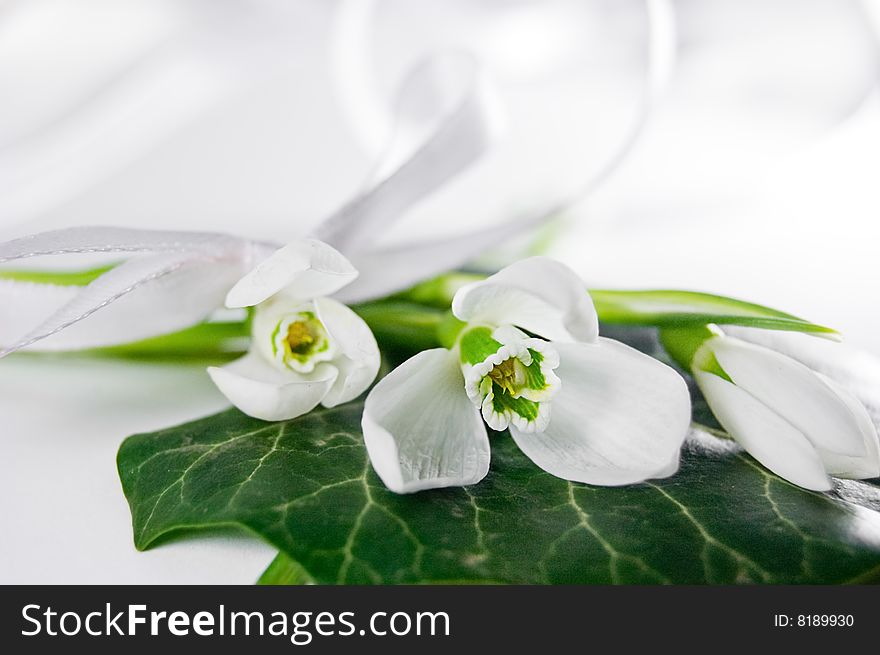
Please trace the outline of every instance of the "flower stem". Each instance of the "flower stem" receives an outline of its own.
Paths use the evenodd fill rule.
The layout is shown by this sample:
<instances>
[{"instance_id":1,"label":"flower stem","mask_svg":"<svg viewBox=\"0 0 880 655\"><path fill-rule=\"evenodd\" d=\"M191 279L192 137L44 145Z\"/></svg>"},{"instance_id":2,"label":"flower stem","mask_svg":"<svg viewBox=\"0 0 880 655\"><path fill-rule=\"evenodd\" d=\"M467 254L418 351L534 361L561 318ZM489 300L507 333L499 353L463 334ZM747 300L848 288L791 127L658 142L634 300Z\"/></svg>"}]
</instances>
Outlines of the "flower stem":
<instances>
[{"instance_id":1,"label":"flower stem","mask_svg":"<svg viewBox=\"0 0 880 655\"><path fill-rule=\"evenodd\" d=\"M601 323L659 327L666 336L664 342L673 357L688 368L696 348L691 342L706 324L732 324L771 329L805 332L834 339L839 336L835 331L773 309L735 299L695 292L672 290L637 291L619 290L590 290ZM416 285L409 289L383 299L362 303L352 307L369 325L381 346L409 353L439 346L452 347L463 325L449 312L454 294L466 284L485 279L485 274L453 271ZM150 359L186 359L227 360L248 350L249 325L246 321L205 322L175 333L122 345L83 351L90 355ZM70 286L86 286L113 266L79 271L0 270L0 280Z\"/></svg>"},{"instance_id":2,"label":"flower stem","mask_svg":"<svg viewBox=\"0 0 880 655\"><path fill-rule=\"evenodd\" d=\"M27 282L37 284L45 284L59 286L84 286L92 282L106 272L114 268L115 264L113 264L91 269L70 271L61 270L57 271L23 270L0 270L0 280L9 280L19 282Z\"/></svg>"},{"instance_id":3,"label":"flower stem","mask_svg":"<svg viewBox=\"0 0 880 655\"><path fill-rule=\"evenodd\" d=\"M257 585L295 585L312 584L312 579L301 565L283 553L279 553L273 560L257 581Z\"/></svg>"},{"instance_id":4,"label":"flower stem","mask_svg":"<svg viewBox=\"0 0 880 655\"><path fill-rule=\"evenodd\" d=\"M678 327L661 328L659 332L660 341L667 353L686 371L693 371L697 369L713 373L731 382L731 380L711 351L699 351L706 341L723 333L715 326L709 325L702 326Z\"/></svg>"},{"instance_id":5,"label":"flower stem","mask_svg":"<svg viewBox=\"0 0 880 655\"><path fill-rule=\"evenodd\" d=\"M352 306L353 310L367 323L380 345L415 351L437 347L441 342L439 331L445 320L448 312L440 308L399 300L390 299L370 302Z\"/></svg>"}]
</instances>

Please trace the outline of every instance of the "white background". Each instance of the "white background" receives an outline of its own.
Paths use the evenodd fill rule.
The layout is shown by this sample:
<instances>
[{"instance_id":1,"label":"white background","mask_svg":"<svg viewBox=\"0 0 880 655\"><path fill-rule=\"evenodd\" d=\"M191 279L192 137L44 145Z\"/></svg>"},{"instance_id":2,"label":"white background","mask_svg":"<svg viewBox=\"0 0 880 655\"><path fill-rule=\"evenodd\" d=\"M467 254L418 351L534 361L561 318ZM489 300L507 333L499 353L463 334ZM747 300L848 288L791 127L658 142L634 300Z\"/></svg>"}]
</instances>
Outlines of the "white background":
<instances>
[{"instance_id":1,"label":"white background","mask_svg":"<svg viewBox=\"0 0 880 655\"><path fill-rule=\"evenodd\" d=\"M345 28L335 2L208 2L9 0L0 3L0 239L56 227L97 224L218 230L281 240L303 233L360 187L379 146L383 105L401 74L424 52L450 45L476 50L497 76L510 111L511 131L496 151L419 208L387 240L423 238L547 206L602 166L631 123L643 83L645 24L642 2L500 2L379 1L366 32ZM854 344L880 355L877 264L880 151L880 98L877 93L876 4L831 0L677 1L678 63L637 147L609 182L563 219L568 232L552 248L594 287L684 287L748 298L840 328ZM125 435L171 425L219 410L226 404L199 367L21 356L0 361L0 414L2 418L0 582L252 583L273 556L272 549L248 537L216 536L170 543L143 554L133 550L129 514L115 470L115 452ZM375 99L359 97L359 86L370 83Z\"/></svg>"}]
</instances>

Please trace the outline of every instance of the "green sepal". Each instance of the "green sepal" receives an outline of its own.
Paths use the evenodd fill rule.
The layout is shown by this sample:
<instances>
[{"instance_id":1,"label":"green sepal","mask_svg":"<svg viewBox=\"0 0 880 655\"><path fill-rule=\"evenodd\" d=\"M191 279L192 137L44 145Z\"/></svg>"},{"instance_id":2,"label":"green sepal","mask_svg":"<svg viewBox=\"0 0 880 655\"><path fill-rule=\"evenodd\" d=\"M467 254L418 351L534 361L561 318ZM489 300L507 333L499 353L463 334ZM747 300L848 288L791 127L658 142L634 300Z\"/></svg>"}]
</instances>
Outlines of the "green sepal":
<instances>
[{"instance_id":1,"label":"green sepal","mask_svg":"<svg viewBox=\"0 0 880 655\"><path fill-rule=\"evenodd\" d=\"M481 363L494 354L502 347L502 344L493 338L491 328L480 326L478 327L470 328L461 333L458 340L461 362L465 364L476 365Z\"/></svg>"},{"instance_id":2,"label":"green sepal","mask_svg":"<svg viewBox=\"0 0 880 655\"><path fill-rule=\"evenodd\" d=\"M686 371L692 372L696 369L712 373L732 382L711 351L705 350L701 351L701 347L708 340L723 334L719 329L711 325L700 325L702 326L660 328L659 333L659 339L667 353Z\"/></svg>"}]
</instances>

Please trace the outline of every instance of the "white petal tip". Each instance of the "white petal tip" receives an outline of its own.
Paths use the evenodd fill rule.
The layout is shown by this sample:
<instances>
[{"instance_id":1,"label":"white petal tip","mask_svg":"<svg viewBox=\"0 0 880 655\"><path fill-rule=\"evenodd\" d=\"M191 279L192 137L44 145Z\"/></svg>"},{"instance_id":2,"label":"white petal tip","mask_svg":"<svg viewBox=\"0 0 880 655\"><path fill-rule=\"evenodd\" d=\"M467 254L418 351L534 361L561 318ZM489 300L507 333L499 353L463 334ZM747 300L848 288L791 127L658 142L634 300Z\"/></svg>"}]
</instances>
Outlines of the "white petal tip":
<instances>
[{"instance_id":1,"label":"white petal tip","mask_svg":"<svg viewBox=\"0 0 880 655\"><path fill-rule=\"evenodd\" d=\"M278 372L273 371L254 354L249 354L223 367L208 367L207 372L216 386L237 409L254 418L269 421L289 420L302 416L315 408L326 395L337 375L336 369L326 364L320 374L306 378L290 372L283 380L278 378Z\"/></svg>"},{"instance_id":2,"label":"white petal tip","mask_svg":"<svg viewBox=\"0 0 880 655\"><path fill-rule=\"evenodd\" d=\"M229 291L225 299L225 304L227 308L234 309L249 307L256 303L252 303L252 294L248 294L248 289L242 285L240 281Z\"/></svg>"},{"instance_id":3,"label":"white petal tip","mask_svg":"<svg viewBox=\"0 0 880 655\"><path fill-rule=\"evenodd\" d=\"M515 262L484 280L466 285L457 291L452 303L453 314L461 320L499 325L514 325L554 341L569 342L573 341L594 342L598 337L598 319L593 303L582 280L568 266L547 257L537 256Z\"/></svg>"},{"instance_id":4,"label":"white petal tip","mask_svg":"<svg viewBox=\"0 0 880 655\"><path fill-rule=\"evenodd\" d=\"M833 484L829 478L823 481L799 483L794 481L790 481L796 485L806 489L818 492L825 492L833 490Z\"/></svg>"},{"instance_id":5,"label":"white petal tip","mask_svg":"<svg viewBox=\"0 0 880 655\"><path fill-rule=\"evenodd\" d=\"M283 290L298 298L305 300L332 294L354 281L358 276L358 272L347 258L329 245L313 239L306 239L293 242L278 250L259 264L239 281L227 294L226 307L239 308L254 306Z\"/></svg>"},{"instance_id":6,"label":"white petal tip","mask_svg":"<svg viewBox=\"0 0 880 655\"><path fill-rule=\"evenodd\" d=\"M364 441L374 470L390 490L398 494L411 493L427 489L471 485L484 478L489 468L489 443L485 428L477 410L466 396L456 357L446 349L440 348L422 352L405 362L380 381L367 396L362 421Z\"/></svg>"}]
</instances>

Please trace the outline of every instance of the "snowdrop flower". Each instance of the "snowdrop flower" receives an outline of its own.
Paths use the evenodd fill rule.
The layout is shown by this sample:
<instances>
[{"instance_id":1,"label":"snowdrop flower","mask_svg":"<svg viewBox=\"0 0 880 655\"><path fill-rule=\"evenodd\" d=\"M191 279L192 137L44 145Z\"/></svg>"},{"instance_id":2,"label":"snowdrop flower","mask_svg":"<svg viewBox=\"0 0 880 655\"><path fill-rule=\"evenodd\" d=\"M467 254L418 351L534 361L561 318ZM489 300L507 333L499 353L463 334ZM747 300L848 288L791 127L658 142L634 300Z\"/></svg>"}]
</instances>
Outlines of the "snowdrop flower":
<instances>
[{"instance_id":1,"label":"snowdrop flower","mask_svg":"<svg viewBox=\"0 0 880 655\"><path fill-rule=\"evenodd\" d=\"M599 337L596 312L582 282L566 266L541 256L517 262L483 281L467 285L455 294L452 310L464 324L453 347L428 350L414 356L381 380L368 395L362 421L365 442L374 468L388 488L399 493L477 483L487 474L491 452L485 423L495 430L507 429L523 453L545 471L565 479L602 485L623 485L671 475L678 469L679 452L690 421L690 400L684 381L673 369L621 343Z\"/></svg>"},{"instance_id":2,"label":"snowdrop flower","mask_svg":"<svg viewBox=\"0 0 880 655\"><path fill-rule=\"evenodd\" d=\"M329 246L317 240L300 240L281 248L243 277L228 293L226 303L229 308L253 307L252 344L248 354L224 367L211 367L207 370L215 384L233 404L248 415L265 420L286 420L305 414L320 404L328 408L351 400L366 390L378 372L380 357L376 342L367 324L348 307L328 297L355 279L357 272L346 258Z\"/></svg>"},{"instance_id":3,"label":"snowdrop flower","mask_svg":"<svg viewBox=\"0 0 880 655\"><path fill-rule=\"evenodd\" d=\"M838 382L780 352L724 334L719 328L704 328L701 335L670 332L664 333L664 342L672 352L689 338L691 346L690 368L711 409L725 430L757 460L776 474L797 485L812 490L829 490L832 486L829 476L854 479L866 479L880 476L880 449L877 431L862 403Z\"/></svg>"},{"instance_id":4,"label":"snowdrop flower","mask_svg":"<svg viewBox=\"0 0 880 655\"><path fill-rule=\"evenodd\" d=\"M504 241L528 233L554 217L573 198L496 225L482 226L443 238L433 238L405 244L387 237L390 228L430 195L443 188L489 153L504 132L504 104L486 69L468 53L446 50L427 56L405 76L394 103L397 112L389 139L363 187L315 226L308 234L344 253L362 275L334 294L338 300L351 303L382 297L459 266ZM37 284L0 279L0 358L21 349L64 351L119 345L181 330L205 320L222 304L224 296L240 277L281 245L216 233L98 227L79 227L50 231L0 243L0 265L40 256L77 257L84 253L105 253L114 266L84 287ZM0 195L0 215L25 215L35 208L32 192L25 197L12 188ZM38 170L45 187L45 156L34 157L32 143L11 157L31 161L33 167L16 160L11 168L23 171L24 179ZM622 160L638 129L584 187L580 195L595 189ZM60 196L50 191L39 196L38 203L56 202ZM56 167L54 178L69 182L68 170ZM105 138L111 151L129 146Z\"/></svg>"},{"instance_id":5,"label":"snowdrop flower","mask_svg":"<svg viewBox=\"0 0 880 655\"><path fill-rule=\"evenodd\" d=\"M833 380L855 396L872 417L875 427L880 426L880 359L874 354L845 342L816 337L810 334L739 326L724 326L725 334L765 347L792 358Z\"/></svg>"},{"instance_id":6,"label":"snowdrop flower","mask_svg":"<svg viewBox=\"0 0 880 655\"><path fill-rule=\"evenodd\" d=\"M428 196L442 188L489 152L502 131L497 97L485 71L473 57L454 51L429 56L407 75L398 93L396 123L407 128L395 130L365 185L313 228L310 235L342 252L362 275L333 294L341 301L351 303L382 297L460 265L503 240L535 229L557 211L440 238L433 238L409 244L378 243L395 223ZM201 322L222 305L224 297L238 279L282 245L214 233L98 227L79 227L50 231L0 243L0 265L40 256L77 257L85 253L105 253L113 267L84 287L25 283L0 279L0 357L24 348L63 351L118 345L173 332ZM0 194L0 205L18 202L13 195Z\"/></svg>"}]
</instances>

